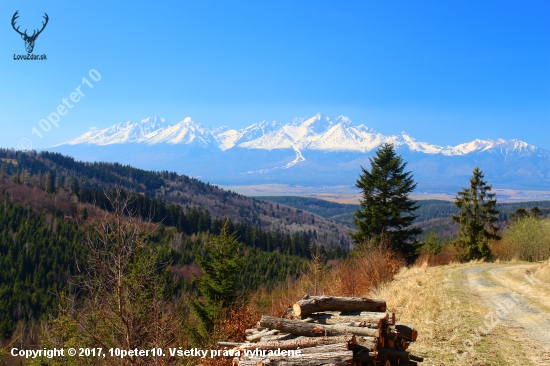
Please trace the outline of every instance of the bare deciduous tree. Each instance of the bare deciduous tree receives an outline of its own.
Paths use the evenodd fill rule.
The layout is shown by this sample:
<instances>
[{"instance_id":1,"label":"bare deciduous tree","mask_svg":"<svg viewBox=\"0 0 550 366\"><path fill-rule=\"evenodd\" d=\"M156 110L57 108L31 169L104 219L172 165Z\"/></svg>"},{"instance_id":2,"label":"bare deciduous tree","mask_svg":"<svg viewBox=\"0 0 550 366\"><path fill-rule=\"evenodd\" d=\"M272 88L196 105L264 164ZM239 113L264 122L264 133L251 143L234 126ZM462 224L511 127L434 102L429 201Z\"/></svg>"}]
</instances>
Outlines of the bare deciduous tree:
<instances>
[{"instance_id":1,"label":"bare deciduous tree","mask_svg":"<svg viewBox=\"0 0 550 366\"><path fill-rule=\"evenodd\" d=\"M154 252L146 243L148 237L154 233L154 228L150 221L144 222L136 217L130 210L132 199L122 195L120 190L115 190L112 196L108 196L115 213L106 213L101 220L95 218L94 229L90 230L86 243L89 253L81 281L79 285L82 290L81 299L76 305L65 306L63 315L75 321L76 326L73 335L89 347L102 347L105 353L109 348L118 348L128 350L164 349L178 345L178 326L180 322L176 315L175 304L171 304L172 294L162 273L164 265L158 265ZM130 357L118 361L122 364L143 365L167 365L177 363L166 351L166 356ZM92 364L111 364L118 363L108 356L105 360L94 359Z\"/></svg>"}]
</instances>

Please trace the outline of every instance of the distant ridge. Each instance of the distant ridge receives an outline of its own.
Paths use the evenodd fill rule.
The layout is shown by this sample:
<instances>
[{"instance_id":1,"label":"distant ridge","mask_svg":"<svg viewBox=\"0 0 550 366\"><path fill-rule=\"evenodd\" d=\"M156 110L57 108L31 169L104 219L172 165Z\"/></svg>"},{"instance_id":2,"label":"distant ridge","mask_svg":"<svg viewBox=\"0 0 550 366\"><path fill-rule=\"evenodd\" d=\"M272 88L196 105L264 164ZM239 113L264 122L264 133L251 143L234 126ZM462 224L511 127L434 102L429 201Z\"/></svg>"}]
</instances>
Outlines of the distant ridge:
<instances>
[{"instance_id":1,"label":"distant ridge","mask_svg":"<svg viewBox=\"0 0 550 366\"><path fill-rule=\"evenodd\" d=\"M163 118L150 117L136 123L129 121L119 123L105 129L90 131L77 138L55 146L85 144L103 146L107 145L131 143L153 145L160 144L183 145L193 145L201 147L216 147L223 151L236 147L250 149L270 150L279 149L289 149L331 151L370 152L384 142L391 142L400 148L407 148L411 151L429 154L441 154L447 156L464 155L479 151L496 150L507 153L516 152L523 154L530 154L542 149L516 139L476 140L454 146L443 147L425 142L419 142L404 131L397 135L383 135L363 125L355 126L349 118L341 115L333 120L328 117L318 114L310 118L296 118L291 122L286 124L264 121L252 125L244 129L236 130L226 126L214 129L208 129L188 117L177 123L172 123Z\"/></svg>"},{"instance_id":2,"label":"distant ridge","mask_svg":"<svg viewBox=\"0 0 550 366\"><path fill-rule=\"evenodd\" d=\"M115 161L153 170L172 170L221 184L251 184L274 183L310 185L353 185L361 166L370 166L369 158L382 143L391 142L408 163L422 189L432 192L452 192L465 185L474 167L478 166L484 171L489 182L510 188L535 189L548 189L550 182L550 152L516 139L477 139L454 146L441 146L417 140L405 131L392 135L384 135L362 124L356 125L346 116L331 118L318 114L308 118L295 118L289 123L263 121L239 130L226 126L213 129L204 127L188 117L176 123L157 117L150 117L138 122L125 121L101 130L92 130L70 141L54 146L51 150L62 152L83 160Z\"/></svg>"}]
</instances>

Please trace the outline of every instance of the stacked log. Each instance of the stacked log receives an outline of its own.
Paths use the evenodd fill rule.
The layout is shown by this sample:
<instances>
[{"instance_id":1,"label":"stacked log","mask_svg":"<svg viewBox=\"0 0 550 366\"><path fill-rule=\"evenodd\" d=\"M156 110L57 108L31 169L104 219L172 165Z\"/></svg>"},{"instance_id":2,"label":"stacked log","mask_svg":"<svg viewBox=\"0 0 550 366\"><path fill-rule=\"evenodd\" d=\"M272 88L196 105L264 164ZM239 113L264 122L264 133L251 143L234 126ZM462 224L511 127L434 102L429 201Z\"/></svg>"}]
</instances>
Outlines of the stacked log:
<instances>
[{"instance_id":1,"label":"stacked log","mask_svg":"<svg viewBox=\"0 0 550 366\"><path fill-rule=\"evenodd\" d=\"M262 316L255 329L247 329L246 343L227 343L219 342L221 346L236 346L234 350L239 350L239 356L234 358L232 366L298 366L343 365L368 366L415 365L424 360L420 357L415 357L407 351L408 346L417 339L417 332L412 325L396 324L395 314L386 311L386 304L385 300L350 297L306 296L285 312L282 318Z\"/></svg>"}]
</instances>

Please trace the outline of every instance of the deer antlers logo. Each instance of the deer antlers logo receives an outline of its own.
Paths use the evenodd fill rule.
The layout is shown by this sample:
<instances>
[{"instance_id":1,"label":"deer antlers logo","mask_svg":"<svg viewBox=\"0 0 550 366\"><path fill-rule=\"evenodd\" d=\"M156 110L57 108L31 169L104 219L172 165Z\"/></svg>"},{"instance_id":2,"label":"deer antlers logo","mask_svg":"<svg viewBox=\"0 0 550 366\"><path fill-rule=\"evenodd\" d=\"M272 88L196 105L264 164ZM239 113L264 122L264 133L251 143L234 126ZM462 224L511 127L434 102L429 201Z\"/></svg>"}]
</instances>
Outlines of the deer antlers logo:
<instances>
[{"instance_id":1,"label":"deer antlers logo","mask_svg":"<svg viewBox=\"0 0 550 366\"><path fill-rule=\"evenodd\" d=\"M49 19L48 15L45 13L44 17L45 21L42 25L42 29L38 30L34 30L33 34L30 37L27 33L27 29L23 32L19 31L19 26L16 27L16 20L19 16L17 10L13 16L11 21L13 29L19 34L20 34L22 38L25 42L25 46L28 54L32 53L34 48L35 42L40 33L43 31L47 24Z\"/></svg>"}]
</instances>

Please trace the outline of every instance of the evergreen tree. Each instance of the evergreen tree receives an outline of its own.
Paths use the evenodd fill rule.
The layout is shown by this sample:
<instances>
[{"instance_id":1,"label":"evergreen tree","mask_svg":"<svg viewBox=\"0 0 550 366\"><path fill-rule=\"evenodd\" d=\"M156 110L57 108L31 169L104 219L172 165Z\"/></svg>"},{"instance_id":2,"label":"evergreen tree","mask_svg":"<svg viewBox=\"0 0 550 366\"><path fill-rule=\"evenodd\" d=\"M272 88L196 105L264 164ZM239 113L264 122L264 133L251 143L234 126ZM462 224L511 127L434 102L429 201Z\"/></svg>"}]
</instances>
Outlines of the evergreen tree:
<instances>
[{"instance_id":1,"label":"evergreen tree","mask_svg":"<svg viewBox=\"0 0 550 366\"><path fill-rule=\"evenodd\" d=\"M537 207L539 206L533 206L532 208L528 210L522 207L517 208L515 212L510 215L510 221L514 222L529 217L533 217L537 218L540 217L541 210Z\"/></svg>"},{"instance_id":2,"label":"evergreen tree","mask_svg":"<svg viewBox=\"0 0 550 366\"><path fill-rule=\"evenodd\" d=\"M362 197L360 201L360 208L355 212L354 221L358 229L357 233L351 235L357 245L372 240L379 241L383 240L387 241L392 249L411 259L416 255L419 244L415 237L423 231L419 228L409 228L416 217L413 212L420 207L412 200L408 196L416 187L410 172L404 172L406 164L399 155L397 155L392 144L386 143L377 150L375 157L370 158L371 166L370 172L361 166L362 173L357 181L356 186L362 190Z\"/></svg>"},{"instance_id":3,"label":"evergreen tree","mask_svg":"<svg viewBox=\"0 0 550 366\"><path fill-rule=\"evenodd\" d=\"M59 175L60 176L55 176L55 189L61 189L65 188L64 183L64 179Z\"/></svg>"},{"instance_id":4,"label":"evergreen tree","mask_svg":"<svg viewBox=\"0 0 550 366\"><path fill-rule=\"evenodd\" d=\"M81 218L84 222L85 221L88 219L88 212L86 206L84 206L81 210Z\"/></svg>"},{"instance_id":5,"label":"evergreen tree","mask_svg":"<svg viewBox=\"0 0 550 366\"><path fill-rule=\"evenodd\" d=\"M430 254L438 254L441 252L442 248L442 244L440 240L435 231L431 231L429 235L424 241L423 248L422 246L423 251L425 251Z\"/></svg>"},{"instance_id":6,"label":"evergreen tree","mask_svg":"<svg viewBox=\"0 0 550 366\"><path fill-rule=\"evenodd\" d=\"M510 215L511 220L520 220L528 216L528 213L526 209L522 207L519 207L514 213Z\"/></svg>"},{"instance_id":7,"label":"evergreen tree","mask_svg":"<svg viewBox=\"0 0 550 366\"><path fill-rule=\"evenodd\" d=\"M469 260L485 258L490 259L492 255L488 244L490 240L499 240L500 238L497 234L498 229L497 225L499 212L496 208L497 204L494 193L487 193L492 189L492 185L487 185L487 182L483 180L484 176L480 169L476 167L470 180L470 188L463 188L456 198L455 204L460 210L458 215L452 215L452 219L459 225L459 231L456 243L459 249L459 253L464 260Z\"/></svg>"},{"instance_id":8,"label":"evergreen tree","mask_svg":"<svg viewBox=\"0 0 550 366\"><path fill-rule=\"evenodd\" d=\"M72 181L71 188L71 193L78 197L79 197L80 192L80 188L78 179L74 178Z\"/></svg>"},{"instance_id":9,"label":"evergreen tree","mask_svg":"<svg viewBox=\"0 0 550 366\"><path fill-rule=\"evenodd\" d=\"M76 202L70 202L69 205L69 210L71 217L75 217L76 219L78 212L78 207Z\"/></svg>"},{"instance_id":10,"label":"evergreen tree","mask_svg":"<svg viewBox=\"0 0 550 366\"><path fill-rule=\"evenodd\" d=\"M51 171L47 173L46 178L46 192L49 193L55 193L55 175Z\"/></svg>"},{"instance_id":11,"label":"evergreen tree","mask_svg":"<svg viewBox=\"0 0 550 366\"><path fill-rule=\"evenodd\" d=\"M220 235L212 237L205 245L205 255L196 255L196 261L202 270L202 276L193 278L203 300L196 299L190 303L195 314L199 319L200 323L199 328L194 331L198 341L203 341L207 340L217 322L223 314L224 310L235 304L238 298L237 294L238 276L244 262L240 248L241 246L237 240L235 234L228 234L227 228L228 220L221 229Z\"/></svg>"},{"instance_id":12,"label":"evergreen tree","mask_svg":"<svg viewBox=\"0 0 550 366\"><path fill-rule=\"evenodd\" d=\"M6 173L7 168L5 163L2 163L1 167L0 168L0 182L4 182L5 179L7 174Z\"/></svg>"}]
</instances>

